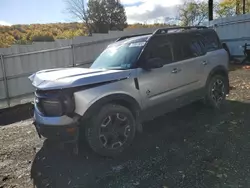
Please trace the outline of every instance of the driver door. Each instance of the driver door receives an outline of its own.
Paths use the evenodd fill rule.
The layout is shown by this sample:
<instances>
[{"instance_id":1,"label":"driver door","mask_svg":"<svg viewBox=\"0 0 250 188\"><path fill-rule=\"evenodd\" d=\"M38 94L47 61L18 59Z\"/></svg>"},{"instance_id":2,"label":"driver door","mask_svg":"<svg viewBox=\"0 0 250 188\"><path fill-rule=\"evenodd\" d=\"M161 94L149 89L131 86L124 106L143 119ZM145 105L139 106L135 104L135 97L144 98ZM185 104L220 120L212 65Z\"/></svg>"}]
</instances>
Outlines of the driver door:
<instances>
[{"instance_id":1,"label":"driver door","mask_svg":"<svg viewBox=\"0 0 250 188\"><path fill-rule=\"evenodd\" d=\"M149 70L145 70L141 68L138 68L138 80L140 87L140 92L142 99L143 108L146 110L145 113L146 117L142 119L147 119L153 117L163 114L170 110L174 107L175 96L172 92L174 88L178 88L181 84L181 78L179 73L181 72L181 63L173 63L174 60L173 55L173 45L169 37L165 36L156 36L150 40L147 46L142 55L141 63L145 63L146 60L152 58L161 58L164 62L164 67Z\"/></svg>"}]
</instances>

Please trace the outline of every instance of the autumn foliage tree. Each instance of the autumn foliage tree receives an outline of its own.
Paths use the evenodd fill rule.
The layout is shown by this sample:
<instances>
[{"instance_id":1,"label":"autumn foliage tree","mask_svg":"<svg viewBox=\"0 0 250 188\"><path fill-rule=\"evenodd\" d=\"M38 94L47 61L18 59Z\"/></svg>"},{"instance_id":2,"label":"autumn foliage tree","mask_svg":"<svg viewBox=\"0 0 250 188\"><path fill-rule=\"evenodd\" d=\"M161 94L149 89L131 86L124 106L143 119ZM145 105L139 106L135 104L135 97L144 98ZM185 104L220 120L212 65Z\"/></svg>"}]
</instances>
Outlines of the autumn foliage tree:
<instances>
[{"instance_id":1,"label":"autumn foliage tree","mask_svg":"<svg viewBox=\"0 0 250 188\"><path fill-rule=\"evenodd\" d=\"M179 18L181 25L186 26L200 25L202 23L208 21L208 5L207 1L191 0L186 0L183 4L179 6ZM225 17L232 16L243 13L243 1L241 0L223 0L215 2L214 3L214 12L215 18L221 18ZM246 0L246 13L250 13L250 0Z\"/></svg>"},{"instance_id":2,"label":"autumn foliage tree","mask_svg":"<svg viewBox=\"0 0 250 188\"><path fill-rule=\"evenodd\" d=\"M58 39L71 39L75 37L76 36L86 36L88 33L86 27L81 23L58 23L54 24L40 24L22 25L4 26L0 26L0 48L8 47L14 44L32 44L32 42L45 41L52 41ZM132 29L135 28L140 28L161 27L166 27L170 25L166 24L155 24L151 25L138 23L136 24L132 24L127 27Z\"/></svg>"},{"instance_id":3,"label":"autumn foliage tree","mask_svg":"<svg viewBox=\"0 0 250 188\"><path fill-rule=\"evenodd\" d=\"M32 42L45 41L53 41L56 39L70 39L76 36L84 35L88 34L87 33L85 29L82 29L86 27L83 24L79 23L59 23L55 24L40 24L22 25L4 26L0 26L0 46L1 48L5 47L9 47L10 45L17 44L31 44Z\"/></svg>"},{"instance_id":4,"label":"autumn foliage tree","mask_svg":"<svg viewBox=\"0 0 250 188\"><path fill-rule=\"evenodd\" d=\"M46 42L54 41L54 37L52 33L50 32L39 32L39 31L30 36L32 42L43 42L48 41Z\"/></svg>"},{"instance_id":5,"label":"autumn foliage tree","mask_svg":"<svg viewBox=\"0 0 250 188\"><path fill-rule=\"evenodd\" d=\"M236 14L236 0L224 0L216 4L215 9L216 15L220 18L224 17L233 16Z\"/></svg>"},{"instance_id":6,"label":"autumn foliage tree","mask_svg":"<svg viewBox=\"0 0 250 188\"><path fill-rule=\"evenodd\" d=\"M217 16L217 17L221 18L224 17L233 16L239 14L243 14L243 1L241 0L223 0L219 2L215 5L215 12ZM245 7L246 13L250 13L250 0L245 0L246 4Z\"/></svg>"}]
</instances>

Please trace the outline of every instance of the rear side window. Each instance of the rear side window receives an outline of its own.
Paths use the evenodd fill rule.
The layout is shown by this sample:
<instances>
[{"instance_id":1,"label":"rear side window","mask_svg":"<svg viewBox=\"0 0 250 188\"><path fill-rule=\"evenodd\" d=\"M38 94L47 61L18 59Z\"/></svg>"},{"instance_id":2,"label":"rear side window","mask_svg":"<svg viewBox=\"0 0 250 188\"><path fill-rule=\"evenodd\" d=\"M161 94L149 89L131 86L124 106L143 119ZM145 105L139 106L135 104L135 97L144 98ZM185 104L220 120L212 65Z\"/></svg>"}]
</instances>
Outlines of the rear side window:
<instances>
[{"instance_id":1,"label":"rear side window","mask_svg":"<svg viewBox=\"0 0 250 188\"><path fill-rule=\"evenodd\" d=\"M203 34L206 50L207 52L216 50L221 48L221 47L217 34L214 32L210 31L208 32L204 32Z\"/></svg>"},{"instance_id":2,"label":"rear side window","mask_svg":"<svg viewBox=\"0 0 250 188\"><path fill-rule=\"evenodd\" d=\"M184 35L176 35L174 38L174 57L175 61L179 61L196 57L201 56L205 54L205 48L201 37L199 36L186 35L188 34Z\"/></svg>"},{"instance_id":3,"label":"rear side window","mask_svg":"<svg viewBox=\"0 0 250 188\"><path fill-rule=\"evenodd\" d=\"M191 36L189 43L189 45L191 49L193 57L196 57L204 55L206 53L205 51L205 47L204 43L203 38L202 36L197 35L192 37Z\"/></svg>"}]
</instances>

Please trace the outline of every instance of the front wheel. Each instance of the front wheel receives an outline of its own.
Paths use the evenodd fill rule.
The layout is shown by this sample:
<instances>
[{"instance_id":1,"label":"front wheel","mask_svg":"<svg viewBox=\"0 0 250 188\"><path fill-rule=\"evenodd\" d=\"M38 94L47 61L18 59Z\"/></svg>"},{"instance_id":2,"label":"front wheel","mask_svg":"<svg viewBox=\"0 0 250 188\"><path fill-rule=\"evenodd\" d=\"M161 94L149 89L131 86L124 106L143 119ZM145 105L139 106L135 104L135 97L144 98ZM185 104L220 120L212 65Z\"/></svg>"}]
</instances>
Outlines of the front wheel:
<instances>
[{"instance_id":1,"label":"front wheel","mask_svg":"<svg viewBox=\"0 0 250 188\"><path fill-rule=\"evenodd\" d=\"M103 106L97 114L93 114L92 118L90 119L89 124L86 128L86 138L88 143L93 150L97 153L103 156L109 156L114 157L121 153L127 146L131 144L135 136L136 127L136 123L133 114L126 107L114 104L108 104Z\"/></svg>"},{"instance_id":2,"label":"front wheel","mask_svg":"<svg viewBox=\"0 0 250 188\"><path fill-rule=\"evenodd\" d=\"M219 75L215 75L210 79L206 88L207 92L206 90L206 103L210 106L216 109L220 109L223 104L224 104L226 97L226 96L228 89L228 80L224 77L226 76Z\"/></svg>"}]
</instances>

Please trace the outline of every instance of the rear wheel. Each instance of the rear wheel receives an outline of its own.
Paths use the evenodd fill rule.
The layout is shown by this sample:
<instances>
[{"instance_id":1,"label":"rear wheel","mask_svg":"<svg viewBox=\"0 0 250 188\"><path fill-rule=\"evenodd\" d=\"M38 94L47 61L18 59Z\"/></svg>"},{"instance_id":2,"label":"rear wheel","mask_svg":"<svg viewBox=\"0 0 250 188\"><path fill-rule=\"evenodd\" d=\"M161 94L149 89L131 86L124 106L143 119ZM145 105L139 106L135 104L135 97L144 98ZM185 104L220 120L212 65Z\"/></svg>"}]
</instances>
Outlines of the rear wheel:
<instances>
[{"instance_id":1,"label":"rear wheel","mask_svg":"<svg viewBox=\"0 0 250 188\"><path fill-rule=\"evenodd\" d=\"M210 106L216 109L220 109L224 103L226 98L226 96L228 89L228 80L224 77L226 76L220 75L215 75L209 80L206 90L207 88L206 99L206 103Z\"/></svg>"},{"instance_id":2,"label":"rear wheel","mask_svg":"<svg viewBox=\"0 0 250 188\"><path fill-rule=\"evenodd\" d=\"M90 119L89 124L86 128L86 138L88 143L93 150L99 154L103 156L115 156L121 153L127 146L131 144L134 138L136 129L136 125L135 120L131 112L126 107L114 104L109 104L102 107L99 112Z\"/></svg>"}]
</instances>

